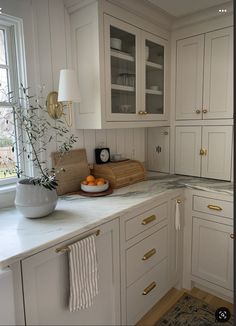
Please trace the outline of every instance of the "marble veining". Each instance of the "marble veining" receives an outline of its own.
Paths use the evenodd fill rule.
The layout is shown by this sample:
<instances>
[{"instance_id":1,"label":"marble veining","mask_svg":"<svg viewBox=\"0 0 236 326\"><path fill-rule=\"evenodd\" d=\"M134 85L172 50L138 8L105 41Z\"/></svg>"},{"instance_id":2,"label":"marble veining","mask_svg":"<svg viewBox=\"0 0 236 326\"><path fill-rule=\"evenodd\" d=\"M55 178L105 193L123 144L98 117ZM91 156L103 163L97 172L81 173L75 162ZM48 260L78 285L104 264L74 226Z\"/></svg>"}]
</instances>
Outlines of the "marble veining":
<instances>
[{"instance_id":1,"label":"marble veining","mask_svg":"<svg viewBox=\"0 0 236 326\"><path fill-rule=\"evenodd\" d=\"M132 209L166 192L186 187L210 192L221 193L225 195L233 196L233 184L229 182L218 181L214 180L172 175L157 175L154 173L150 173L146 181L140 182L129 186L114 190L112 194L108 196L93 198L83 197L78 195L64 196L60 197L55 211L47 217L39 219L29 219L25 218L13 207L0 210L0 268L4 267L48 247L55 245L74 236L78 235L100 224L122 215Z\"/></svg>"}]
</instances>

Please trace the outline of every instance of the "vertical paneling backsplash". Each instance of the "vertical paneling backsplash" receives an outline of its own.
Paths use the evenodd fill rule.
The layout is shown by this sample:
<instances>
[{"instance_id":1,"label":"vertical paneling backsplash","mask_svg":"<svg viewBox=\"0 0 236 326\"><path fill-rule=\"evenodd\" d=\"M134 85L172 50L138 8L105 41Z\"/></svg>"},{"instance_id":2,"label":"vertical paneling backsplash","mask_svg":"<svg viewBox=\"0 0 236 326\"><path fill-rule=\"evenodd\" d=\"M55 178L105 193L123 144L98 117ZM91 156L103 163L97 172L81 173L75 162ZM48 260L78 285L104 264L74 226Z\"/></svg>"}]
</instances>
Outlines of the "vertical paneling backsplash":
<instances>
[{"instance_id":1,"label":"vertical paneling backsplash","mask_svg":"<svg viewBox=\"0 0 236 326\"><path fill-rule=\"evenodd\" d=\"M73 132L78 138L77 148L86 148L87 158L89 163L94 163L94 148L101 146L109 147L111 154L120 153L124 158L136 159L142 162L145 162L145 128L137 128L135 129L120 129L86 130L74 130Z\"/></svg>"}]
</instances>

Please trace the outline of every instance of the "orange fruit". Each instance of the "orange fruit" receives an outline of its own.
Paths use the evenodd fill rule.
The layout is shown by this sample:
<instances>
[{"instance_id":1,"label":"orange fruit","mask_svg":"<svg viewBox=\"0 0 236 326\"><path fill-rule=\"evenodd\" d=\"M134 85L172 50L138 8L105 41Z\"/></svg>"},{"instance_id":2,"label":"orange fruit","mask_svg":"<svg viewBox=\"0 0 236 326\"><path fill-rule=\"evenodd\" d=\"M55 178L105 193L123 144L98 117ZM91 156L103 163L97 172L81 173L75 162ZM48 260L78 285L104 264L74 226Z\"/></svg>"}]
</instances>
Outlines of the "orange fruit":
<instances>
[{"instance_id":1,"label":"orange fruit","mask_svg":"<svg viewBox=\"0 0 236 326\"><path fill-rule=\"evenodd\" d=\"M87 185L87 181L85 180L81 182L81 184L86 185Z\"/></svg>"},{"instance_id":2,"label":"orange fruit","mask_svg":"<svg viewBox=\"0 0 236 326\"><path fill-rule=\"evenodd\" d=\"M105 179L103 178L97 178L96 181L96 183L101 182L104 184L105 183Z\"/></svg>"},{"instance_id":3,"label":"orange fruit","mask_svg":"<svg viewBox=\"0 0 236 326\"><path fill-rule=\"evenodd\" d=\"M91 181L87 183L87 185L92 186L96 186L95 182Z\"/></svg>"},{"instance_id":4,"label":"orange fruit","mask_svg":"<svg viewBox=\"0 0 236 326\"><path fill-rule=\"evenodd\" d=\"M100 186L98 185L104 185L104 182L102 180L98 180L97 182L96 180L96 185Z\"/></svg>"},{"instance_id":5,"label":"orange fruit","mask_svg":"<svg viewBox=\"0 0 236 326\"><path fill-rule=\"evenodd\" d=\"M90 175L89 174L86 178L86 181L89 182L94 182L95 180L94 176Z\"/></svg>"}]
</instances>

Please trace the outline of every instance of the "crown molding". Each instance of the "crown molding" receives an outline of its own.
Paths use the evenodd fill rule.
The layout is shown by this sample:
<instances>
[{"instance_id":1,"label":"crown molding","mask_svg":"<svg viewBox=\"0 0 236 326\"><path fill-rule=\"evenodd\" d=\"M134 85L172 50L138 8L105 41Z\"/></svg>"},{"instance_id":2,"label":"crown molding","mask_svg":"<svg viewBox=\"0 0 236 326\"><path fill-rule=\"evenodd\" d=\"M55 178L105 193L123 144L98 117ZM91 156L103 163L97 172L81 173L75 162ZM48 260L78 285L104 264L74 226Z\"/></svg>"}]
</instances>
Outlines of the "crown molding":
<instances>
[{"instance_id":1,"label":"crown molding","mask_svg":"<svg viewBox=\"0 0 236 326\"><path fill-rule=\"evenodd\" d=\"M188 27L186 26L197 24L208 21L213 19L225 17L232 17L233 19L233 3L234 2L230 1L229 2L206 9L199 11L195 13L186 15L176 19L172 21L171 29L174 30L181 28ZM226 10L227 8L227 13L222 14L217 11L222 8L222 5ZM232 23L233 25L233 21L232 19Z\"/></svg>"}]
</instances>

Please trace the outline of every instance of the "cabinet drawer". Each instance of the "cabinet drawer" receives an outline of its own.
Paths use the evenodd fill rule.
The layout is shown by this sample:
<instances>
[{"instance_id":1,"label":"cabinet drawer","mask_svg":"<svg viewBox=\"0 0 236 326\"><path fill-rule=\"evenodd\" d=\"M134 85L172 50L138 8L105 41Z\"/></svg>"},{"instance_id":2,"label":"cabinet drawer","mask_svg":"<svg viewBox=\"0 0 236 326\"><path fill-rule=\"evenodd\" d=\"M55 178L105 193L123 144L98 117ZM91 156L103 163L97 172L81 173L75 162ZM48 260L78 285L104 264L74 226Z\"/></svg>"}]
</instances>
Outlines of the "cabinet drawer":
<instances>
[{"instance_id":1,"label":"cabinet drawer","mask_svg":"<svg viewBox=\"0 0 236 326\"><path fill-rule=\"evenodd\" d=\"M146 238L140 242L128 249L126 253L127 278L127 287L152 268L159 262L167 256L167 225L165 227L151 235Z\"/></svg>"},{"instance_id":2,"label":"cabinet drawer","mask_svg":"<svg viewBox=\"0 0 236 326\"><path fill-rule=\"evenodd\" d=\"M167 258L159 264L148 272L143 277L133 284L127 289L127 325L134 325L165 293L167 290ZM145 296L144 294L145 289L147 293Z\"/></svg>"},{"instance_id":3,"label":"cabinet drawer","mask_svg":"<svg viewBox=\"0 0 236 326\"><path fill-rule=\"evenodd\" d=\"M233 218L233 203L229 201L214 199L208 197L194 196L193 197L193 210L218 216L228 217L229 218Z\"/></svg>"},{"instance_id":4,"label":"cabinet drawer","mask_svg":"<svg viewBox=\"0 0 236 326\"><path fill-rule=\"evenodd\" d=\"M127 220L125 224L126 240L128 240L156 224L163 220L167 218L168 207L167 202L165 202L156 207L145 212L129 220Z\"/></svg>"}]
</instances>

